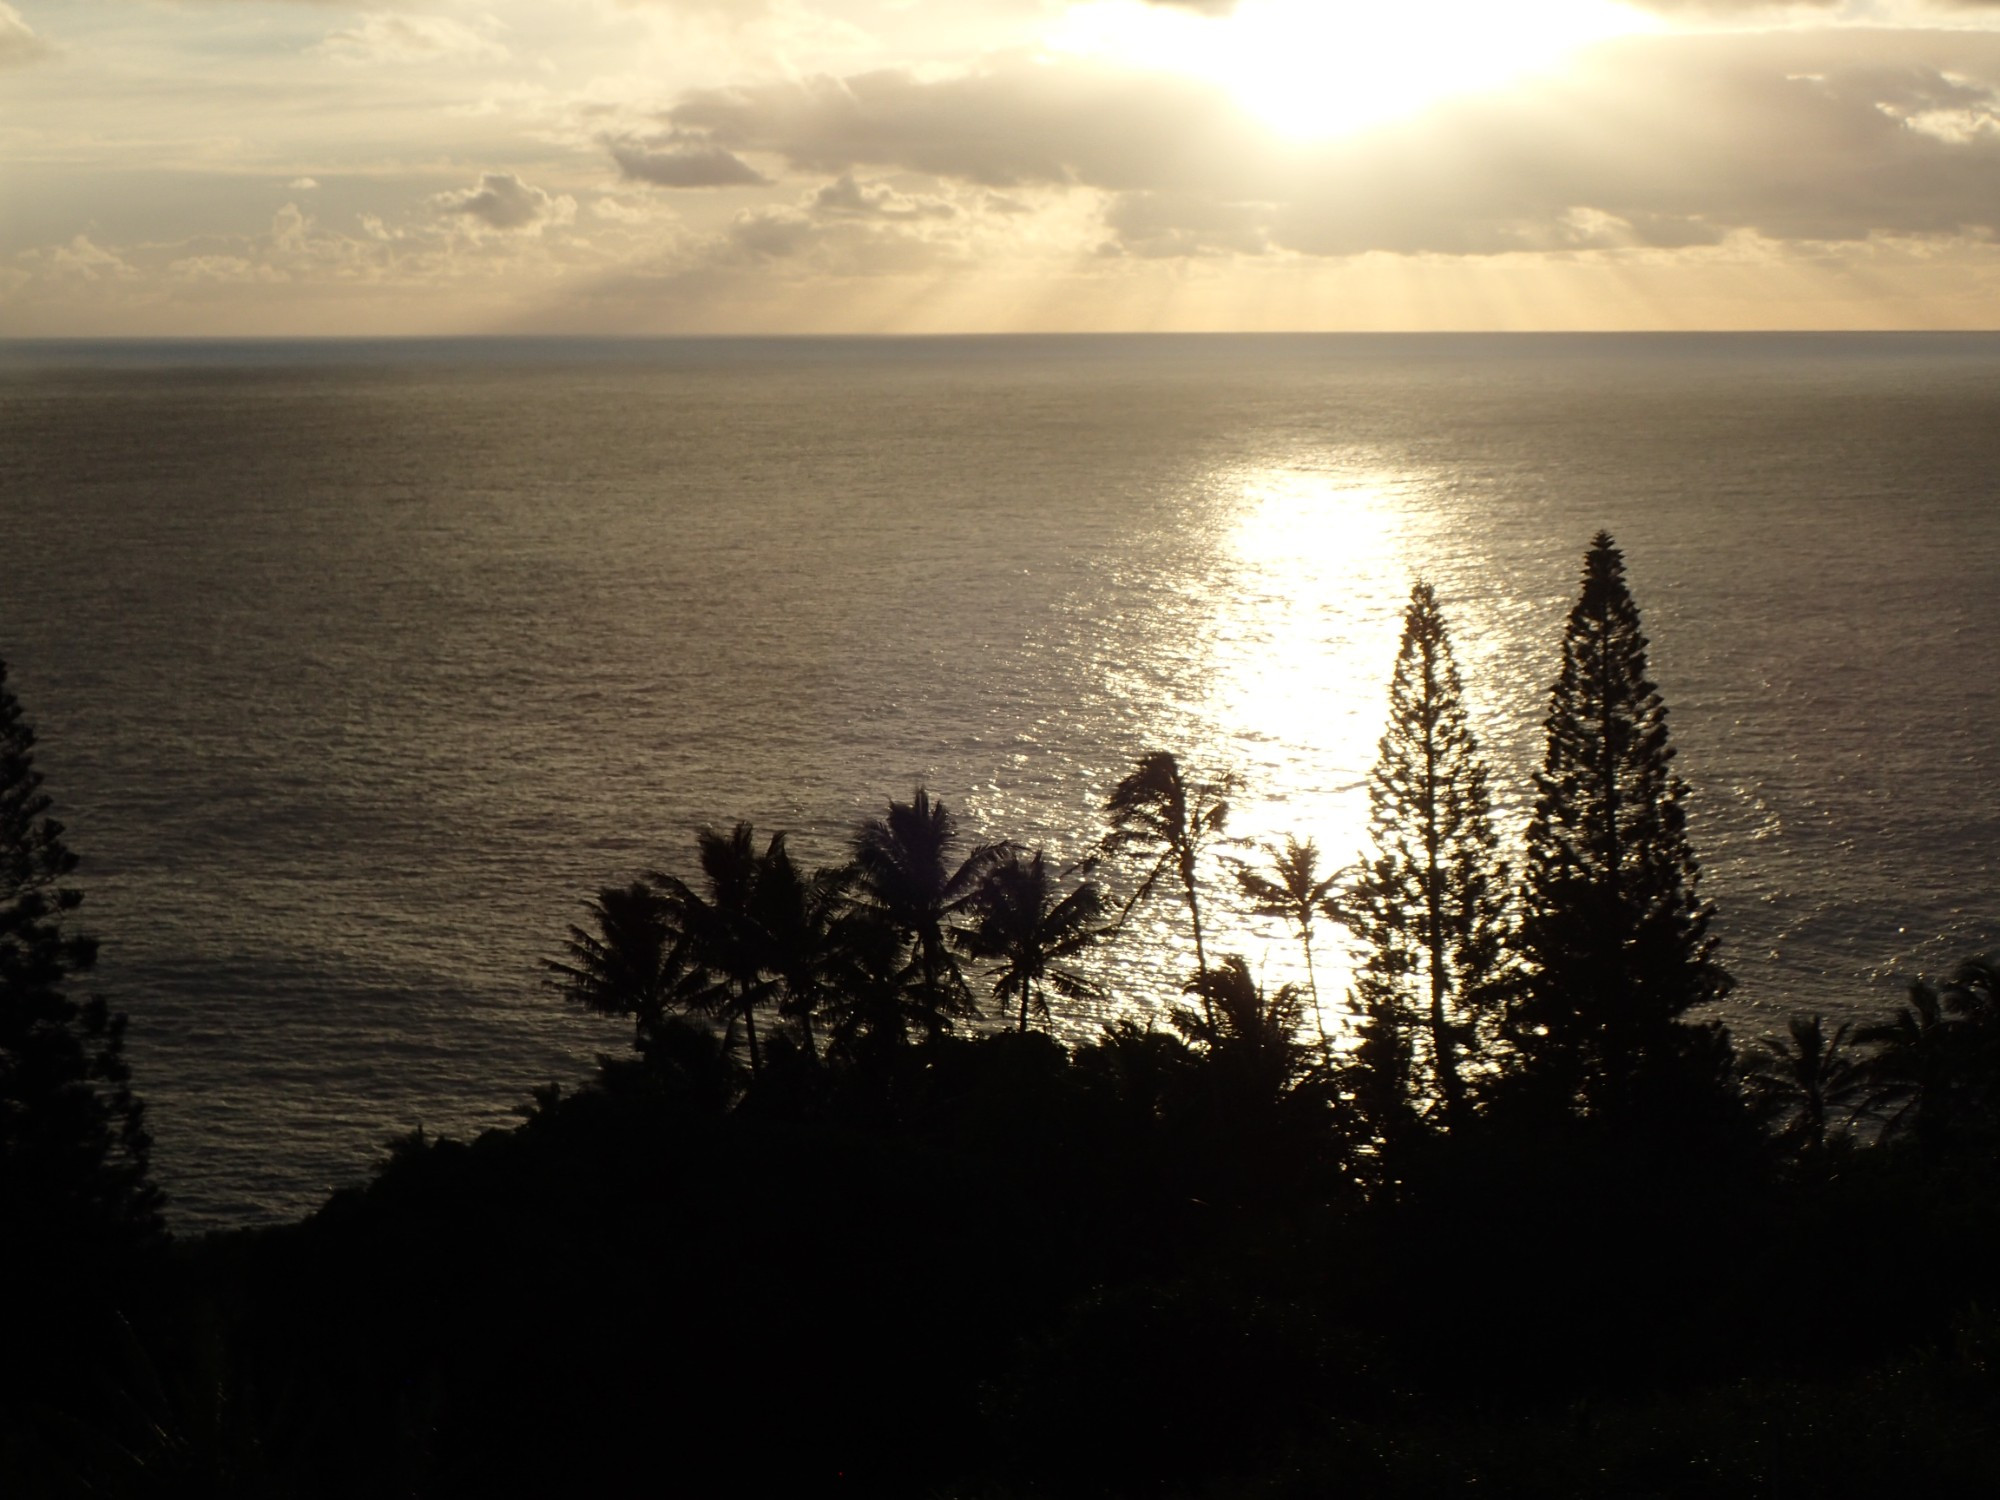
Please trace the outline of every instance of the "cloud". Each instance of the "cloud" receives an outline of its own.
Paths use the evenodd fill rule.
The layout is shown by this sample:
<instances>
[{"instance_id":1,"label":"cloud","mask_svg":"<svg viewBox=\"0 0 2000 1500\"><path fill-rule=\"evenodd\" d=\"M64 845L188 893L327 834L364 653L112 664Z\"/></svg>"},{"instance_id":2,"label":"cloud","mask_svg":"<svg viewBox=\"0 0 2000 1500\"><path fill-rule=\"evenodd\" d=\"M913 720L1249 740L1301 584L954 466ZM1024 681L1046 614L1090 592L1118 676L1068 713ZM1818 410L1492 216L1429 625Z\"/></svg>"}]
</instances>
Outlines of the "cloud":
<instances>
[{"instance_id":1,"label":"cloud","mask_svg":"<svg viewBox=\"0 0 2000 1500\"><path fill-rule=\"evenodd\" d=\"M729 151L697 135L675 132L652 138L607 138L605 143L624 178L670 188L693 188L766 185L769 180Z\"/></svg>"},{"instance_id":2,"label":"cloud","mask_svg":"<svg viewBox=\"0 0 2000 1500\"><path fill-rule=\"evenodd\" d=\"M959 210L942 198L904 195L883 182L860 183L850 174L843 175L819 189L812 199L813 212L825 217L911 221L954 218Z\"/></svg>"},{"instance_id":3,"label":"cloud","mask_svg":"<svg viewBox=\"0 0 2000 1500\"><path fill-rule=\"evenodd\" d=\"M813 224L807 216L793 210L765 210L744 213L731 225L727 237L729 244L754 256L778 259L792 258L813 244Z\"/></svg>"},{"instance_id":4,"label":"cloud","mask_svg":"<svg viewBox=\"0 0 2000 1500\"><path fill-rule=\"evenodd\" d=\"M135 268L117 253L97 245L84 234L77 234L67 243L42 252L31 252L30 258L38 262L38 269L53 278L97 282L109 280L129 280L136 275Z\"/></svg>"},{"instance_id":5,"label":"cloud","mask_svg":"<svg viewBox=\"0 0 2000 1500\"><path fill-rule=\"evenodd\" d=\"M433 201L440 213L449 216L463 216L496 231L539 230L547 224L567 224L575 218L576 201L567 195L557 197L529 184L513 173L490 172L482 174L477 187L436 195Z\"/></svg>"},{"instance_id":6,"label":"cloud","mask_svg":"<svg viewBox=\"0 0 2000 1500\"><path fill-rule=\"evenodd\" d=\"M982 222L943 197L899 189L886 181L857 179L845 174L786 205L745 210L736 215L721 235L690 246L689 266L726 269L752 264L782 264L789 274L814 273L849 278L929 272L945 264L962 269L975 264L974 245Z\"/></svg>"},{"instance_id":7,"label":"cloud","mask_svg":"<svg viewBox=\"0 0 2000 1500\"><path fill-rule=\"evenodd\" d=\"M664 211L658 207L656 202L642 201L629 202L609 196L595 198L588 206L588 213L596 219L620 225L637 225L652 224L662 219Z\"/></svg>"},{"instance_id":8,"label":"cloud","mask_svg":"<svg viewBox=\"0 0 2000 1500\"><path fill-rule=\"evenodd\" d=\"M819 276L850 279L931 273L946 265L964 267L971 263L962 236L934 234L928 226L815 217L808 209L780 208L749 211L739 215L723 236L690 258L692 268L725 269L746 264L766 266L792 276Z\"/></svg>"},{"instance_id":9,"label":"cloud","mask_svg":"<svg viewBox=\"0 0 2000 1500\"><path fill-rule=\"evenodd\" d=\"M323 224L288 202L257 231L113 243L82 236L21 252L0 268L0 303L15 326L266 332L302 328L333 334L428 327L446 331L477 331L524 291L539 295L569 284L573 276L600 277L617 264L605 250L573 235L466 233L467 219L439 220L435 199L413 198L406 215L388 219L362 212L345 227ZM645 234L641 254L683 256L680 236L655 224ZM553 200L555 215L566 200Z\"/></svg>"},{"instance_id":10,"label":"cloud","mask_svg":"<svg viewBox=\"0 0 2000 1500\"><path fill-rule=\"evenodd\" d=\"M1114 237L1104 249L1149 258L1172 258L1234 253L1261 254L1268 248L1269 205L1225 202L1188 194L1126 193L1115 196L1103 216Z\"/></svg>"},{"instance_id":11,"label":"cloud","mask_svg":"<svg viewBox=\"0 0 2000 1500\"><path fill-rule=\"evenodd\" d=\"M255 262L240 255L205 254L180 258L168 263L165 269L166 275L172 280L198 284L237 285L253 283L281 284L290 279L275 267Z\"/></svg>"},{"instance_id":12,"label":"cloud","mask_svg":"<svg viewBox=\"0 0 2000 1500\"><path fill-rule=\"evenodd\" d=\"M907 170L994 189L1025 185L1094 188L1107 194L1103 225L1115 250L1151 258L1288 251L1313 257L1386 253L1476 255L1618 247L1665 249L1716 243L1734 230L1782 241L1854 241L1878 235L2000 237L2000 34L1972 31L1903 33L1841 29L1630 38L1591 49L1566 76L1535 89L1463 97L1396 124L1313 145L1286 140L1252 119L1229 95L1184 80L1112 70L1083 60L1001 59L982 73L928 80L902 70L692 92L667 111L672 121L732 149L769 152L803 171L836 174L824 207L858 212L864 169Z\"/></svg>"},{"instance_id":13,"label":"cloud","mask_svg":"<svg viewBox=\"0 0 2000 1500\"><path fill-rule=\"evenodd\" d=\"M1025 184L1082 182L1135 190L1157 185L1163 162L1219 165L1248 146L1249 121L1217 87L1182 78L1117 71L1082 62L1042 63L1019 57L978 73L932 81L896 69L689 93L668 112L675 125L701 131L730 148L771 150L800 170L835 174L868 164L954 177L1001 189Z\"/></svg>"},{"instance_id":14,"label":"cloud","mask_svg":"<svg viewBox=\"0 0 2000 1500\"><path fill-rule=\"evenodd\" d=\"M318 189L320 185L316 179L308 176L303 176L294 179L287 184L289 190L296 191L309 191Z\"/></svg>"},{"instance_id":15,"label":"cloud","mask_svg":"<svg viewBox=\"0 0 2000 1500\"><path fill-rule=\"evenodd\" d=\"M505 45L447 17L377 11L364 14L359 25L331 32L307 51L346 63L365 64L408 64L438 61L485 62L504 61L511 55Z\"/></svg>"},{"instance_id":16,"label":"cloud","mask_svg":"<svg viewBox=\"0 0 2000 1500\"><path fill-rule=\"evenodd\" d=\"M45 42L34 33L20 13L4 0L0 0L0 68L27 64L47 55L51 50Z\"/></svg>"},{"instance_id":17,"label":"cloud","mask_svg":"<svg viewBox=\"0 0 2000 1500\"><path fill-rule=\"evenodd\" d=\"M1793 71L1765 44L1732 54L1721 67L1708 43L1628 49L1598 78L1588 130L1553 131L1524 105L1467 107L1407 133L1401 151L1349 162L1297 213L1286 241L1322 253L1391 248L1467 253L1560 244L1569 211L1585 207L1625 220L1643 243L1662 247L1697 242L1733 228L1780 240L1857 240L1876 234L1947 235L2000 228L2000 201L1989 186L2000 169L2000 143L1975 125L1993 114L1991 86L1950 79L1926 64L1865 62L1866 42L1838 57L1814 57L1811 71ZM1961 140L1922 126L1942 113L1958 122ZM1637 73L1642 56L1654 69L1647 87Z\"/></svg>"}]
</instances>

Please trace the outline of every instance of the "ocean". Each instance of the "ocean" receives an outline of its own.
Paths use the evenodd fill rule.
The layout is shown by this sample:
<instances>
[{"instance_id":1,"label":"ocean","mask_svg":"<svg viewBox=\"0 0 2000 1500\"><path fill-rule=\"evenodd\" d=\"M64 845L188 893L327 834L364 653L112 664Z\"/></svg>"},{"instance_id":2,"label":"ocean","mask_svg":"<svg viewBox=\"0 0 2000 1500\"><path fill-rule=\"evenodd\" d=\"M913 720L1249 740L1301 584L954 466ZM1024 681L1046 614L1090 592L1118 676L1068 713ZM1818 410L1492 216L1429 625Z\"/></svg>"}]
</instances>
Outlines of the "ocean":
<instances>
[{"instance_id":1,"label":"ocean","mask_svg":"<svg viewBox=\"0 0 2000 1500\"><path fill-rule=\"evenodd\" d=\"M749 820L815 862L838 859L855 824L923 784L957 811L969 839L1013 838L1074 858L1096 838L1103 795L1147 748L1245 780L1211 878L1211 952L1241 952L1269 984L1300 974L1288 936L1231 908L1227 865L1288 832L1314 837L1332 864L1356 858L1402 609L1414 578L1438 586L1509 833L1524 821L1561 628L1591 535L1608 528L1624 550L1691 799L1690 828L1737 988L1723 1018L1754 1037L1799 1008L1858 1018L1892 1007L1908 979L2000 942L2000 335L1323 336L0 344L0 654L30 718L103 953L92 985L130 1015L129 1056L181 1232L296 1217L368 1170L393 1135L505 1126L543 1081L578 1082L628 1029L567 1010L540 977L591 893L649 868L688 869L696 829ZM1114 1015L1158 1015L1190 961L1164 904L1106 960L1116 998L1060 1024L1075 1039ZM1337 1030L1344 951L1322 931L1320 984Z\"/></svg>"}]
</instances>

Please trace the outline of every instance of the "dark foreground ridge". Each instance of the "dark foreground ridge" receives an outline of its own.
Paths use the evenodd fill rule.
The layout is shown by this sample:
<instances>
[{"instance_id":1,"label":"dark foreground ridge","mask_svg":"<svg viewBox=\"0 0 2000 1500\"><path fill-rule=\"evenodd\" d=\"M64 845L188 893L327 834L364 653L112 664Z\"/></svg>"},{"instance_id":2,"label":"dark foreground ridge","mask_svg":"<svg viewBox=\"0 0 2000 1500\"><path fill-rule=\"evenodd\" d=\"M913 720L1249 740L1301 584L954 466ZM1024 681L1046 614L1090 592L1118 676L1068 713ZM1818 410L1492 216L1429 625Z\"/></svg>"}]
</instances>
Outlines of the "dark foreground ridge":
<instances>
[{"instance_id":1,"label":"dark foreground ridge","mask_svg":"<svg viewBox=\"0 0 2000 1500\"><path fill-rule=\"evenodd\" d=\"M522 1126L464 1142L405 1137L368 1185L340 1193L301 1225L164 1241L110 1013L69 994L88 968L88 943L58 930L76 898L50 895L70 867L21 743L1 798L0 908L0 1198L15 1312L0 1373L0 1492L11 1495L406 1496L819 1493L895 1496L1764 1496L1987 1492L2000 1483L2000 1318L1989 1283L2000 1218L2000 966L1975 959L1859 1033L1809 1016L1740 1052L1704 1010L1727 991L1666 730L1617 548L1597 538L1564 640L1534 816L1518 857L1501 848L1436 597L1414 591L1372 788L1371 852L1355 870L1322 872L1313 841L1295 837L1232 875L1241 910L1290 923L1304 944L1308 989L1264 990L1224 944L1231 910L1211 876L1237 783L1150 751L1112 793L1090 857L1070 867L1007 843L966 846L947 807L922 791L857 829L849 864L808 872L746 825L701 835L694 868L602 890L548 974L567 999L627 1020L633 1046L578 1092L539 1091ZM1177 903L1196 959L1179 1007L1068 1049L1036 1026L1131 972L1099 952L1144 901ZM1330 922L1360 946L1347 1043L1322 1034L1311 944ZM26 1087L42 1055L73 1059L60 1112ZM32 1164L55 1119L83 1132L60 1173ZM0 679L0 724L20 725Z\"/></svg>"}]
</instances>

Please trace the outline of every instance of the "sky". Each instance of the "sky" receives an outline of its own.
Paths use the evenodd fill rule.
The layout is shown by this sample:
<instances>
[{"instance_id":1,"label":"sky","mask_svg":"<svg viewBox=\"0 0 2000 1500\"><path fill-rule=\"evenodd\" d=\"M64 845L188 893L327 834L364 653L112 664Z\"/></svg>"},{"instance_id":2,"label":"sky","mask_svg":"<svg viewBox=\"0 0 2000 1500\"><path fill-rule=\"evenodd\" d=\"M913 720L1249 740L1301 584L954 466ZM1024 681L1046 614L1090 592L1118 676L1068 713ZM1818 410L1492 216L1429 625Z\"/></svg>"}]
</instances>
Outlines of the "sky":
<instances>
[{"instance_id":1,"label":"sky","mask_svg":"<svg viewBox=\"0 0 2000 1500\"><path fill-rule=\"evenodd\" d=\"M0 0L0 336L892 333L1076 330L2000 328L2000 0L1836 0L1790 6L1707 0L469 0Z\"/></svg>"}]
</instances>

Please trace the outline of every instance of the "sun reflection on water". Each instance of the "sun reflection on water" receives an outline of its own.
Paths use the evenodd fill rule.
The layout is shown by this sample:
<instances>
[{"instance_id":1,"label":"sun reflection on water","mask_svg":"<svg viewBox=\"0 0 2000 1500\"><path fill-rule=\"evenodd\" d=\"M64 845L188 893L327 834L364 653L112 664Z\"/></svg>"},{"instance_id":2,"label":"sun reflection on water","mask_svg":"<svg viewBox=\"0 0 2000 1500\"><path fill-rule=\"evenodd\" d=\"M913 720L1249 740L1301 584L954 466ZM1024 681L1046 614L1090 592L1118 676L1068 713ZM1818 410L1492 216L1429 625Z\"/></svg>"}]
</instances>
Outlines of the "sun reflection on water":
<instances>
[{"instance_id":1,"label":"sun reflection on water","mask_svg":"<svg viewBox=\"0 0 2000 1500\"><path fill-rule=\"evenodd\" d=\"M1235 766L1247 786L1234 811L1224 864L1264 864L1266 848L1290 834L1317 842L1324 873L1348 865L1362 851L1367 819L1366 778L1381 734L1385 688L1403 599L1409 587L1404 496L1413 481L1393 474L1360 475L1303 469L1262 469L1235 477L1241 505L1227 539L1232 575L1216 597L1209 718L1232 732ZM1229 931L1268 987L1307 979L1295 933L1272 919L1237 918ZM1345 935L1323 923L1314 938L1321 1008L1329 1034L1341 1034L1348 966ZM1234 879L1217 871L1224 901L1235 898Z\"/></svg>"},{"instance_id":2,"label":"sun reflection on water","mask_svg":"<svg viewBox=\"0 0 2000 1500\"><path fill-rule=\"evenodd\" d=\"M1409 501L1422 482L1417 476L1357 468L1265 465L1218 472L1204 485L1210 548L1182 579L1183 594L1169 605L1153 663L1123 665L1129 689L1158 701L1162 678L1178 678L1176 723L1158 729L1158 742L1177 752L1190 779L1233 772L1243 783L1233 801L1227 838L1205 859L1202 895L1210 961L1240 952L1266 988L1308 981L1297 933L1281 922L1247 915L1233 872L1244 865L1260 866L1288 833L1317 843L1323 875L1353 863L1362 851L1367 819L1366 778L1382 729L1386 687L1411 574ZM1122 948L1175 956L1146 993L1129 995L1143 1006L1172 1002L1181 976L1172 966L1194 967L1185 910L1177 901L1156 898ZM1344 932L1322 921L1313 936L1321 1011L1329 1036L1345 1035L1348 946Z\"/></svg>"}]
</instances>

